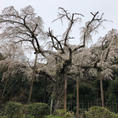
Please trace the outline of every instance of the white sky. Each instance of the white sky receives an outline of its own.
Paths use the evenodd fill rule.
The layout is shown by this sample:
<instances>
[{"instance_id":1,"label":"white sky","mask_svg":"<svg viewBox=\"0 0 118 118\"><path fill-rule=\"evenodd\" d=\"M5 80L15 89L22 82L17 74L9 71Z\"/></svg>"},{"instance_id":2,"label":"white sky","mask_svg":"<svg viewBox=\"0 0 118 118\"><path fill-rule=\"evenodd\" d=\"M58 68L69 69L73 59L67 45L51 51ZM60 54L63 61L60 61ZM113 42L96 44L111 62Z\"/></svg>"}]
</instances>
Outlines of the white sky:
<instances>
[{"instance_id":1,"label":"white sky","mask_svg":"<svg viewBox=\"0 0 118 118\"><path fill-rule=\"evenodd\" d=\"M100 13L104 12L104 18L109 20L109 22L104 23L104 25L105 29L101 29L100 31L100 35L99 36L101 36L105 35L106 32L113 28L114 28L118 29L118 13L116 13L118 10L118 0L0 0L0 11L6 7L13 5L17 10L19 10L24 7L30 5L34 8L36 13L43 18L45 29L47 30L48 27L52 27L59 36L61 32L59 31L64 31L64 27L60 27L63 25L55 23L52 24L51 21L55 19L57 15L58 9L58 7L62 7L72 12L77 12L81 13L86 17L82 18L84 19L84 21L90 18L90 12L93 12L100 11ZM77 32L77 29L76 27L74 32L73 32L76 38L77 36L79 31L79 27ZM97 37L98 38L98 34ZM60 33L57 33L58 32Z\"/></svg>"},{"instance_id":2,"label":"white sky","mask_svg":"<svg viewBox=\"0 0 118 118\"><path fill-rule=\"evenodd\" d=\"M118 30L118 13L116 13L118 10L118 0L0 0L0 11L6 7L13 5L18 10L26 6L30 5L34 8L36 13L43 18L43 19L45 26L46 29L52 25L51 22L53 20L56 18L58 10L58 7L62 7L72 12L77 12L81 13L85 15L85 18L83 19L90 18L90 14L88 13L93 12L100 11L101 13L104 12L104 18L114 22L110 22L104 23L105 29L104 31L102 29L101 34L102 32L103 31L105 33L111 29L112 28L117 28ZM53 24L57 31L59 31L59 30L57 25Z\"/></svg>"}]
</instances>

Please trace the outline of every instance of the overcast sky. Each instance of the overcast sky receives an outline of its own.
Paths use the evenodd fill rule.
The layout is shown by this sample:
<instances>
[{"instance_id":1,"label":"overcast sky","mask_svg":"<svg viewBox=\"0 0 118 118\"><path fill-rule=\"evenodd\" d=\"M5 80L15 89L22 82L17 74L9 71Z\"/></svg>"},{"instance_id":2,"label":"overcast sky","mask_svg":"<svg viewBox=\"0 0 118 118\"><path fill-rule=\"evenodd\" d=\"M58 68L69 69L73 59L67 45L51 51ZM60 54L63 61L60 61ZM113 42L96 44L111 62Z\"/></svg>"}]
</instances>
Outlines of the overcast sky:
<instances>
[{"instance_id":1,"label":"overcast sky","mask_svg":"<svg viewBox=\"0 0 118 118\"><path fill-rule=\"evenodd\" d=\"M118 0L0 0L0 11L6 7L13 5L18 10L26 6L30 5L34 8L36 13L43 18L44 23L45 25L45 29L46 29L52 25L51 22L53 20L56 18L58 10L58 7L62 7L72 12L78 12L84 14L86 17L84 19L90 18L90 12L93 12L100 11L101 13L104 12L104 18L109 20L109 22L104 23L104 25L105 29L103 29L99 32L103 35L108 31L113 28L117 28L118 30L118 5ZM53 24L57 31L59 31L59 25L55 25ZM110 22L111 21L113 22ZM76 32L75 33L76 35Z\"/></svg>"}]
</instances>

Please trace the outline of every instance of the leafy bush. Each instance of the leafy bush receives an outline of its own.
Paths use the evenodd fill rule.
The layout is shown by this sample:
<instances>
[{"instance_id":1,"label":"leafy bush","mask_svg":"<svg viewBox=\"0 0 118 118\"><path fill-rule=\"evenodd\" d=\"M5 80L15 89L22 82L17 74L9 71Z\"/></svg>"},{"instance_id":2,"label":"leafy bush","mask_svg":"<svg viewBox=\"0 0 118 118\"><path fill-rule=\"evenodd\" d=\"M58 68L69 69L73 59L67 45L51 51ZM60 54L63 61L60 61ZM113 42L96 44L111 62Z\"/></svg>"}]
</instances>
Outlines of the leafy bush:
<instances>
[{"instance_id":1,"label":"leafy bush","mask_svg":"<svg viewBox=\"0 0 118 118\"><path fill-rule=\"evenodd\" d=\"M59 116L61 116L65 118L72 118L74 115L74 113L70 112L65 112L67 111L63 109L59 109L57 110L56 110L55 114Z\"/></svg>"},{"instance_id":2,"label":"leafy bush","mask_svg":"<svg viewBox=\"0 0 118 118\"><path fill-rule=\"evenodd\" d=\"M73 118L74 114L75 113L70 112L66 112L66 115L65 113L64 118Z\"/></svg>"},{"instance_id":3,"label":"leafy bush","mask_svg":"<svg viewBox=\"0 0 118 118\"><path fill-rule=\"evenodd\" d=\"M117 118L118 116L114 113L111 112L107 109L103 107L99 107L95 106L96 107L91 107L88 112L85 112L86 118Z\"/></svg>"},{"instance_id":4,"label":"leafy bush","mask_svg":"<svg viewBox=\"0 0 118 118\"><path fill-rule=\"evenodd\" d=\"M36 118L34 116L30 115L25 115L25 118Z\"/></svg>"},{"instance_id":5,"label":"leafy bush","mask_svg":"<svg viewBox=\"0 0 118 118\"><path fill-rule=\"evenodd\" d=\"M3 116L5 116L5 105L4 104L0 104L0 117Z\"/></svg>"},{"instance_id":6,"label":"leafy bush","mask_svg":"<svg viewBox=\"0 0 118 118\"><path fill-rule=\"evenodd\" d=\"M9 118L6 116L0 116L0 118Z\"/></svg>"},{"instance_id":7,"label":"leafy bush","mask_svg":"<svg viewBox=\"0 0 118 118\"><path fill-rule=\"evenodd\" d=\"M53 115L49 115L44 118L64 118L61 116Z\"/></svg>"},{"instance_id":8,"label":"leafy bush","mask_svg":"<svg viewBox=\"0 0 118 118\"><path fill-rule=\"evenodd\" d=\"M57 109L55 112L56 115L60 116L64 116L66 114L66 110L62 109Z\"/></svg>"},{"instance_id":9,"label":"leafy bush","mask_svg":"<svg viewBox=\"0 0 118 118\"><path fill-rule=\"evenodd\" d=\"M8 102L5 107L5 112L8 117L9 118L22 118L23 113L22 112L22 107L23 109L22 104L15 102Z\"/></svg>"},{"instance_id":10,"label":"leafy bush","mask_svg":"<svg viewBox=\"0 0 118 118\"><path fill-rule=\"evenodd\" d=\"M27 115L31 115L35 117L33 118L40 118L46 115L48 115L50 110L49 109L48 105L44 103L34 103L32 104L26 105L25 108L25 114Z\"/></svg>"}]
</instances>

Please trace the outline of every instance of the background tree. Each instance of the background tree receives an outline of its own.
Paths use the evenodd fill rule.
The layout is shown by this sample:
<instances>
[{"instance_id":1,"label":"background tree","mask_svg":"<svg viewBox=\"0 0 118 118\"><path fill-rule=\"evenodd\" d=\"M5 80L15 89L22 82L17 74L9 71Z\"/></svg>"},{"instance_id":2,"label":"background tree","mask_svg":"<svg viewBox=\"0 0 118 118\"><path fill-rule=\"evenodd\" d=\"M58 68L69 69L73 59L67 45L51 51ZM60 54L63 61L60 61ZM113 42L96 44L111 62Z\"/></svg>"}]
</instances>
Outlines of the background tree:
<instances>
[{"instance_id":1,"label":"background tree","mask_svg":"<svg viewBox=\"0 0 118 118\"><path fill-rule=\"evenodd\" d=\"M104 37L103 37L99 43L97 42L95 46L89 49L91 50L87 53L91 56L88 56L89 58L88 64L84 65L81 66L87 69L91 69L90 68L93 70L91 74L96 74L93 76L97 76L96 77L101 80L100 81L101 97L101 102L103 107L104 105L104 100L103 85L102 80L105 79L113 79L113 73L117 68L118 67L116 63L117 53L117 48L116 44L117 40L117 30L112 30ZM97 75L96 73L97 70ZM86 60L85 62L87 62Z\"/></svg>"},{"instance_id":2,"label":"background tree","mask_svg":"<svg viewBox=\"0 0 118 118\"><path fill-rule=\"evenodd\" d=\"M26 57L24 53L23 48L22 49L20 44L16 44L12 42L5 42L5 43L2 41L1 40L0 47L0 51L4 57L4 59L6 59L16 61L16 60L19 61L26 62Z\"/></svg>"},{"instance_id":3,"label":"background tree","mask_svg":"<svg viewBox=\"0 0 118 118\"><path fill-rule=\"evenodd\" d=\"M21 42L24 46L28 46L31 45L33 49L35 54L39 54L39 53L44 56L42 49L39 42L40 39L44 38L43 24L41 17L35 15L34 10L31 6L28 6L24 8L19 12L12 6L9 7L5 8L0 16L0 23L3 27L4 26L0 35L1 39L3 40L5 39L12 42L17 43ZM31 87L30 89L28 101L30 101L32 90L33 85L31 81ZM33 80L36 77L32 77ZM34 73L35 68L32 69L34 69L33 72ZM34 76L36 75L34 74L33 74Z\"/></svg>"},{"instance_id":4,"label":"background tree","mask_svg":"<svg viewBox=\"0 0 118 118\"><path fill-rule=\"evenodd\" d=\"M97 71L100 71L101 77L100 81L101 95L102 106L104 107L104 98L103 85L103 81L102 83L103 78L106 79L113 79L113 71L117 69L118 67L118 65L115 63L114 62L116 61L117 55L116 53L118 48L117 49L116 42L117 44L118 35L116 30L113 30L111 31L103 38L102 43L102 53L100 58L100 62L98 63L98 67L101 68Z\"/></svg>"},{"instance_id":5,"label":"background tree","mask_svg":"<svg viewBox=\"0 0 118 118\"><path fill-rule=\"evenodd\" d=\"M11 99L14 95L15 94L16 94L22 91L21 89L24 89L19 86L22 86L23 81L25 84L26 80L30 79L30 73L31 71L26 64L27 63L24 63L16 61L7 60L3 60L1 61L0 62L0 73L2 73L2 81L1 81L4 86L2 90L2 99L3 97L5 102L6 99ZM14 91L12 91L15 86L16 88L15 90L14 88ZM18 87L20 88L18 90L17 86ZM25 92L25 89L24 90ZM16 93L15 91L16 90Z\"/></svg>"},{"instance_id":6,"label":"background tree","mask_svg":"<svg viewBox=\"0 0 118 118\"><path fill-rule=\"evenodd\" d=\"M16 60L18 63L25 63L26 62L24 53L20 46L21 45L17 45L11 42L7 42L5 43L1 42L0 48L0 52L1 52L4 58L3 59L0 63L1 63L1 73L3 73L3 77L5 73L8 73L7 69L8 70L9 63L10 65L13 61L15 64ZM6 90L6 87L8 83L8 79L5 79L4 82L4 88L2 93L2 97L3 97Z\"/></svg>"},{"instance_id":7,"label":"background tree","mask_svg":"<svg viewBox=\"0 0 118 118\"><path fill-rule=\"evenodd\" d=\"M3 27L4 26L0 35L2 40L6 39L11 40L16 43L21 42L25 44L23 45L26 45L25 42L30 43L34 49L34 53L40 53L41 51L41 47L39 43L39 41L44 34L43 29L42 23L43 24L41 17L35 15L37 14L34 13L34 9L30 6L24 7L26 8L21 9L21 11L19 12L12 6L9 7L7 7L3 10L1 15L0 16L0 23Z\"/></svg>"}]
</instances>

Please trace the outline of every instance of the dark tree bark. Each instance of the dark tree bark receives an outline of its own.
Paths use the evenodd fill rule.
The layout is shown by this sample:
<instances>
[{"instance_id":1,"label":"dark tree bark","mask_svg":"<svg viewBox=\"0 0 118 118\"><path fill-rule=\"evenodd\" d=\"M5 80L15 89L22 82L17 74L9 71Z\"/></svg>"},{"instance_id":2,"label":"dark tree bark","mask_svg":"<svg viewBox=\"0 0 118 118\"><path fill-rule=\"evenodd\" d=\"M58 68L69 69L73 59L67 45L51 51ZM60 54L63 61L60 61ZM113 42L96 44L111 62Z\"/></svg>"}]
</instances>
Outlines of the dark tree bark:
<instances>
[{"instance_id":1,"label":"dark tree bark","mask_svg":"<svg viewBox=\"0 0 118 118\"><path fill-rule=\"evenodd\" d=\"M50 114L52 114L53 108L53 97L51 97L50 109Z\"/></svg>"},{"instance_id":2,"label":"dark tree bark","mask_svg":"<svg viewBox=\"0 0 118 118\"><path fill-rule=\"evenodd\" d=\"M66 112L67 108L67 78L65 74L64 77L64 81L65 79L64 84L64 109Z\"/></svg>"},{"instance_id":3,"label":"dark tree bark","mask_svg":"<svg viewBox=\"0 0 118 118\"><path fill-rule=\"evenodd\" d=\"M76 118L79 118L79 78L77 78L76 80L76 84L77 94L76 100L77 98L76 105Z\"/></svg>"},{"instance_id":4,"label":"dark tree bark","mask_svg":"<svg viewBox=\"0 0 118 118\"><path fill-rule=\"evenodd\" d=\"M2 96L3 98L7 87L8 82L8 78L5 82L4 88L2 94Z\"/></svg>"},{"instance_id":5,"label":"dark tree bark","mask_svg":"<svg viewBox=\"0 0 118 118\"><path fill-rule=\"evenodd\" d=\"M101 99L102 107L104 107L104 94L103 85L103 81L104 80L100 79L100 87L101 95Z\"/></svg>"}]
</instances>

